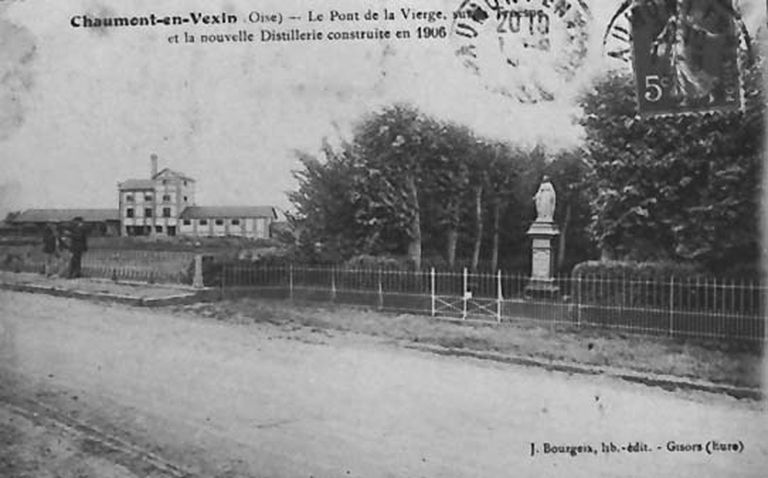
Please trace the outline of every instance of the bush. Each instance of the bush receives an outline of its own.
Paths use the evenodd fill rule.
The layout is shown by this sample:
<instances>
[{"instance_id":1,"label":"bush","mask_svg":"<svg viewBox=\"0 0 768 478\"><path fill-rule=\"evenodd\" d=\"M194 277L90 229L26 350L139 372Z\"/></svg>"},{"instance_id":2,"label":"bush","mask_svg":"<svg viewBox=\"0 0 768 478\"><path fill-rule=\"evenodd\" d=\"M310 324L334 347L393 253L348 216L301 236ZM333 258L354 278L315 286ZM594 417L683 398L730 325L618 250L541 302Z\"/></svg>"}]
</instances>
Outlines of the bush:
<instances>
[{"instance_id":1,"label":"bush","mask_svg":"<svg viewBox=\"0 0 768 478\"><path fill-rule=\"evenodd\" d=\"M604 307L639 308L667 311L674 309L680 311L731 314L750 315L759 314L762 301L761 289L751 278L731 279L716 278L697 265L665 262L660 263L600 262L591 261L575 266L573 274L576 298L580 304Z\"/></svg>"},{"instance_id":2,"label":"bush","mask_svg":"<svg viewBox=\"0 0 768 478\"><path fill-rule=\"evenodd\" d=\"M405 258L401 258L389 256L378 256L363 254L352 257L343 263L343 268L350 270L409 270L413 268L412 260Z\"/></svg>"},{"instance_id":3,"label":"bush","mask_svg":"<svg viewBox=\"0 0 768 478\"><path fill-rule=\"evenodd\" d=\"M704 275L704 270L699 266L694 264L670 262L645 262L623 261L588 261L575 265L572 274L574 278L593 276L609 279L668 280L673 277L687 278Z\"/></svg>"},{"instance_id":4,"label":"bush","mask_svg":"<svg viewBox=\"0 0 768 478\"><path fill-rule=\"evenodd\" d=\"M583 304L594 304L604 306L643 307L669 307L670 300L681 301L683 296L697 293L687 287L693 285L696 280L704 277L702 269L696 265L670 262L588 261L575 266L572 274L576 284L576 299ZM670 287L674 288L670 294Z\"/></svg>"}]
</instances>

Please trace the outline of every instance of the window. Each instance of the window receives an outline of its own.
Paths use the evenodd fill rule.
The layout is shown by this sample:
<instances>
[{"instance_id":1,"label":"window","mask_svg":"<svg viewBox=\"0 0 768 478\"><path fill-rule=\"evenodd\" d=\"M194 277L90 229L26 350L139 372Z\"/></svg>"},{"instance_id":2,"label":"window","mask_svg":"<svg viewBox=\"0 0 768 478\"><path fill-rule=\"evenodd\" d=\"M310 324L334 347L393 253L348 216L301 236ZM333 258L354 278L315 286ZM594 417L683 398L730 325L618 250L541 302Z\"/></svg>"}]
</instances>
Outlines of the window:
<instances>
[{"instance_id":1,"label":"window","mask_svg":"<svg viewBox=\"0 0 768 478\"><path fill-rule=\"evenodd\" d=\"M162 233L163 231L163 226L155 226L155 232L158 233Z\"/></svg>"},{"instance_id":2,"label":"window","mask_svg":"<svg viewBox=\"0 0 768 478\"><path fill-rule=\"evenodd\" d=\"M183 184L185 186L187 186L187 181L184 181Z\"/></svg>"},{"instance_id":3,"label":"window","mask_svg":"<svg viewBox=\"0 0 768 478\"><path fill-rule=\"evenodd\" d=\"M163 195L163 201L166 202L170 202L171 200L171 196L166 194L167 195Z\"/></svg>"},{"instance_id":4,"label":"window","mask_svg":"<svg viewBox=\"0 0 768 478\"><path fill-rule=\"evenodd\" d=\"M167 180L162 180L162 184L165 185L167 185Z\"/></svg>"},{"instance_id":5,"label":"window","mask_svg":"<svg viewBox=\"0 0 768 478\"><path fill-rule=\"evenodd\" d=\"M162 213L163 217L168 218L172 217L171 216L171 208L169 207L165 207L164 209L163 207Z\"/></svg>"},{"instance_id":6,"label":"window","mask_svg":"<svg viewBox=\"0 0 768 478\"><path fill-rule=\"evenodd\" d=\"M126 202L133 202L134 200L134 196L131 194L127 194L125 197Z\"/></svg>"},{"instance_id":7,"label":"window","mask_svg":"<svg viewBox=\"0 0 768 478\"><path fill-rule=\"evenodd\" d=\"M188 201L188 197L186 196L183 197L184 202L187 202Z\"/></svg>"},{"instance_id":8,"label":"window","mask_svg":"<svg viewBox=\"0 0 768 478\"><path fill-rule=\"evenodd\" d=\"M145 217L151 218L152 216L153 218L153 212L152 208L145 208L144 213Z\"/></svg>"},{"instance_id":9,"label":"window","mask_svg":"<svg viewBox=\"0 0 768 478\"><path fill-rule=\"evenodd\" d=\"M231 224L236 226L241 224L239 219L232 219L231 222Z\"/></svg>"},{"instance_id":10,"label":"window","mask_svg":"<svg viewBox=\"0 0 768 478\"><path fill-rule=\"evenodd\" d=\"M192 220L186 219L184 220L183 221L183 225L187 226L191 225L191 221Z\"/></svg>"},{"instance_id":11,"label":"window","mask_svg":"<svg viewBox=\"0 0 768 478\"><path fill-rule=\"evenodd\" d=\"M150 194L145 194L144 199L146 201L151 201L153 200L153 196Z\"/></svg>"},{"instance_id":12,"label":"window","mask_svg":"<svg viewBox=\"0 0 768 478\"><path fill-rule=\"evenodd\" d=\"M208 221L205 219L201 219L199 222L199 223L201 226L205 226L208 225Z\"/></svg>"},{"instance_id":13,"label":"window","mask_svg":"<svg viewBox=\"0 0 768 478\"><path fill-rule=\"evenodd\" d=\"M126 217L131 218L135 217L134 216L134 210L133 208L130 208L126 209Z\"/></svg>"},{"instance_id":14,"label":"window","mask_svg":"<svg viewBox=\"0 0 768 478\"><path fill-rule=\"evenodd\" d=\"M220 226L224 224L224 223L223 219L216 219L215 221L215 225Z\"/></svg>"}]
</instances>

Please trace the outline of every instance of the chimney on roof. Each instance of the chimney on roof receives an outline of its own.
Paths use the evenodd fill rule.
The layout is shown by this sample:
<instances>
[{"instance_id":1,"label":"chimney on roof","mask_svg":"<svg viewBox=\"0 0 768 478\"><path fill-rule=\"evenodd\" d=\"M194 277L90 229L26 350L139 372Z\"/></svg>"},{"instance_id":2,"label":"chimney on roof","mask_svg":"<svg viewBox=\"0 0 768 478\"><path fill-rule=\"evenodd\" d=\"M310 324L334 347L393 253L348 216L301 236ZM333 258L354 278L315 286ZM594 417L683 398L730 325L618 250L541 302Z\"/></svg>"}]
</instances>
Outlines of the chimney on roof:
<instances>
[{"instance_id":1,"label":"chimney on roof","mask_svg":"<svg viewBox=\"0 0 768 478\"><path fill-rule=\"evenodd\" d=\"M154 179L158 172L158 157L157 155L153 153L150 157L151 163L151 174L150 179Z\"/></svg>"}]
</instances>

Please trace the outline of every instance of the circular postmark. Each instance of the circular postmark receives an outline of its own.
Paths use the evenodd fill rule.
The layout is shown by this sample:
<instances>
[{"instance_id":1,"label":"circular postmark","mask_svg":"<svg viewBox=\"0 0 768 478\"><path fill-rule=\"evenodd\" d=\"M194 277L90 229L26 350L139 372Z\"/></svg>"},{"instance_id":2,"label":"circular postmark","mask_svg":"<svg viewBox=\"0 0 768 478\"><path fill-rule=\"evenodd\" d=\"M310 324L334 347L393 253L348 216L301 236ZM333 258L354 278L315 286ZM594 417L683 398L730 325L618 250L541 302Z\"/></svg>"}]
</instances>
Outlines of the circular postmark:
<instances>
[{"instance_id":1,"label":"circular postmark","mask_svg":"<svg viewBox=\"0 0 768 478\"><path fill-rule=\"evenodd\" d=\"M591 13L583 0L464 0L453 15L452 37L457 46L455 53L465 67L480 77L489 89L524 103L535 103L554 100L584 65L589 44Z\"/></svg>"}]
</instances>

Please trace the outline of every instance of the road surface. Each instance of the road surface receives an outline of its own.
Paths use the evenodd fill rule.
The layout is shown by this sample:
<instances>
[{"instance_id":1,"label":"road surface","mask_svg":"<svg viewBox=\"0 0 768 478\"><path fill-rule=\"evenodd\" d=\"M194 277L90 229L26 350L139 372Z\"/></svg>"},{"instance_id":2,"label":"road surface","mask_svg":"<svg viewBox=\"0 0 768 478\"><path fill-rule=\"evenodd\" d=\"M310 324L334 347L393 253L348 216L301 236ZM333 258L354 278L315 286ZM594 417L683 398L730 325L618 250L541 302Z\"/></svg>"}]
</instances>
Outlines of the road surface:
<instances>
[{"instance_id":1,"label":"road surface","mask_svg":"<svg viewBox=\"0 0 768 478\"><path fill-rule=\"evenodd\" d=\"M143 476L376 477L633 476L763 477L768 463L768 429L764 404L701 393L668 391L597 376L579 376L464 358L436 356L359 335L268 325L233 325L171 312L12 292L0 291L0 447L0 476ZM709 454L713 440L739 448ZM650 450L639 453L602 451L631 445Z\"/></svg>"}]
</instances>

